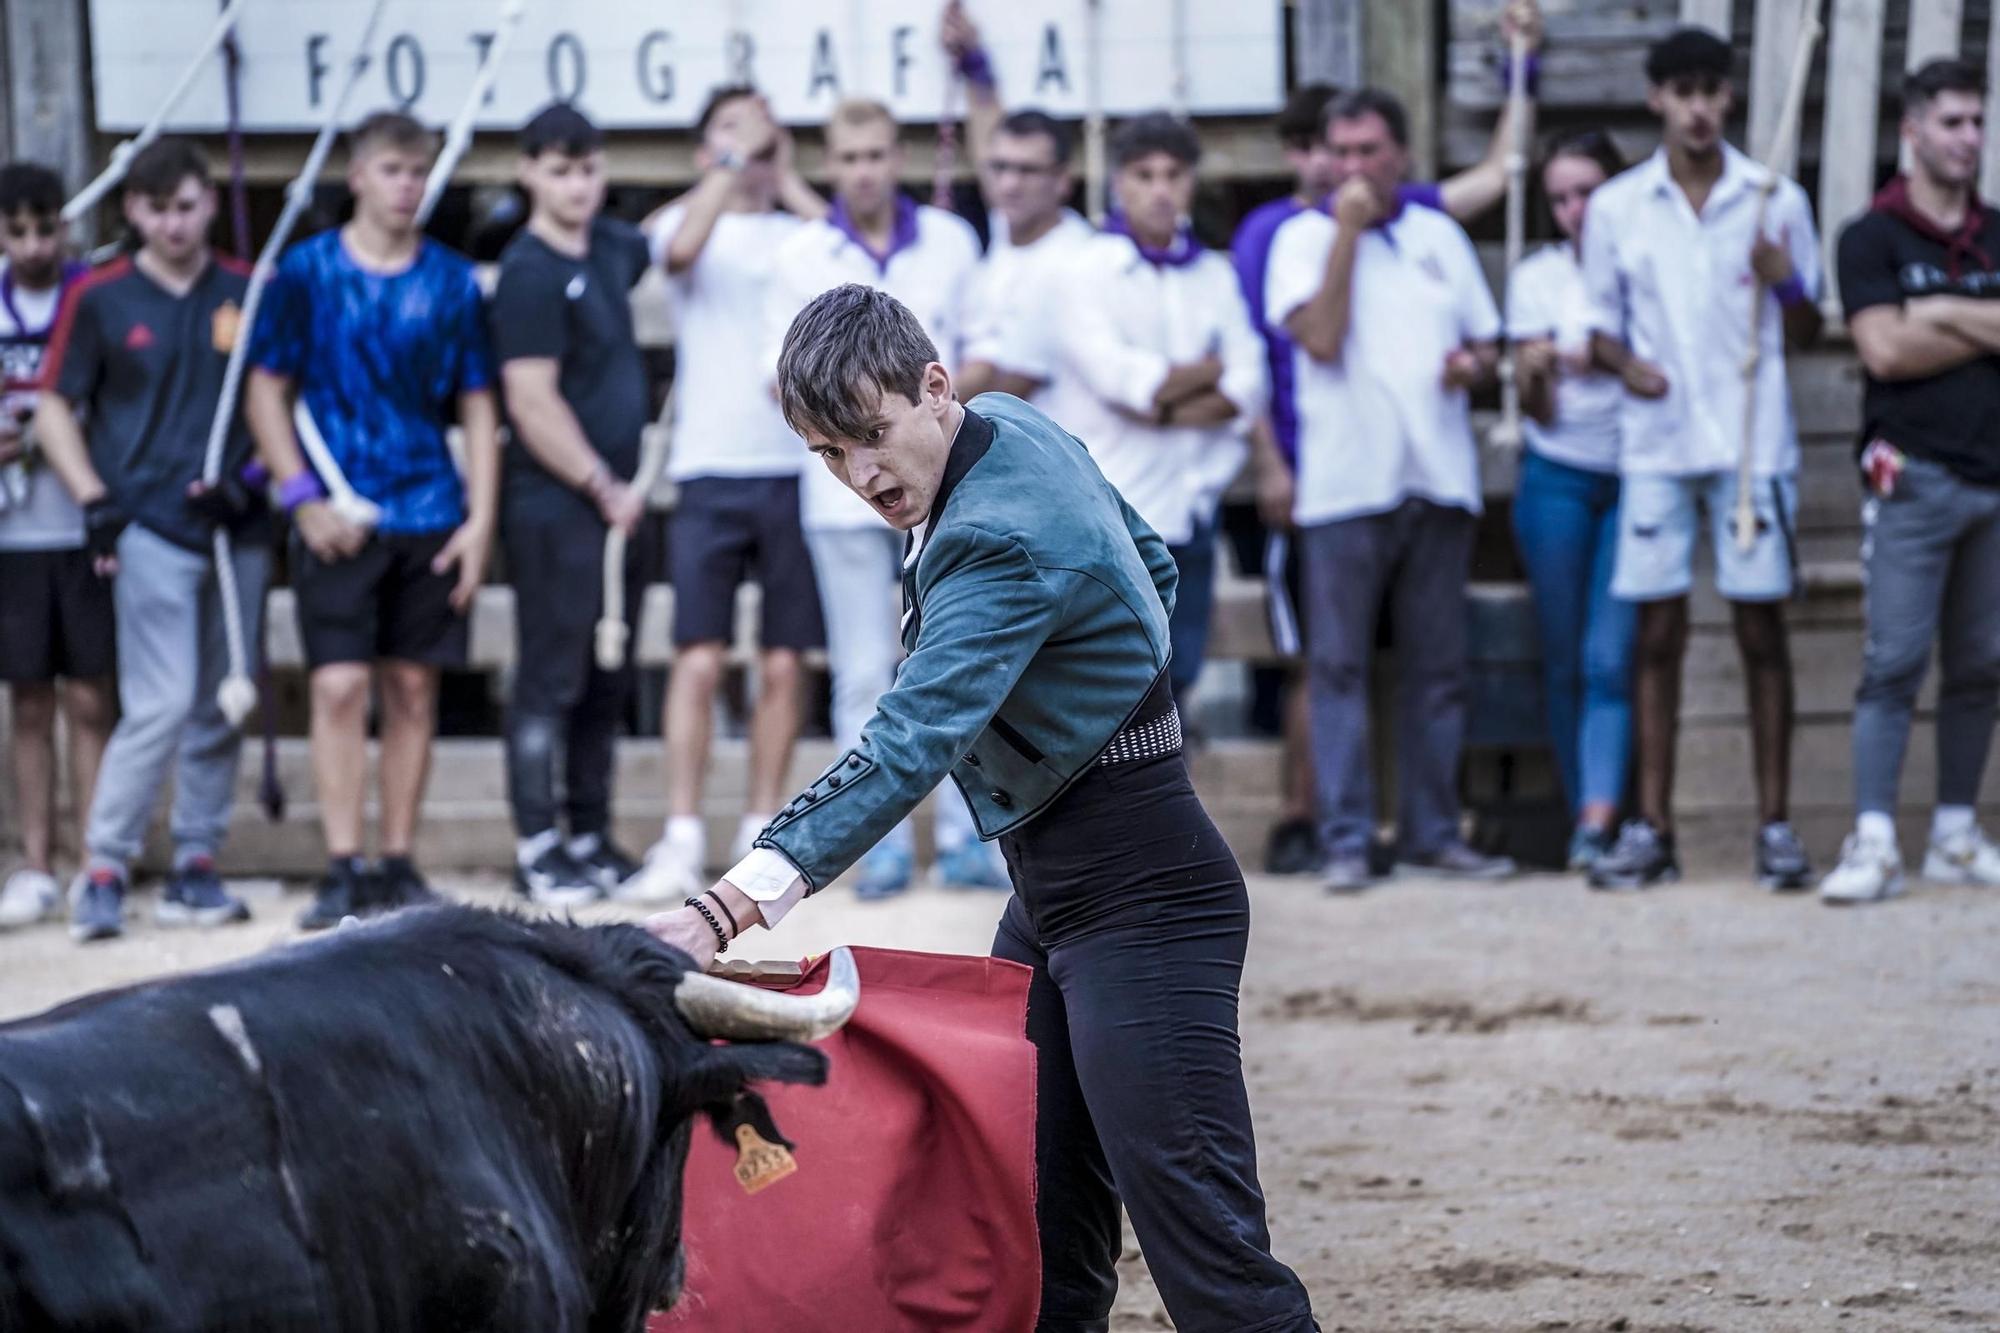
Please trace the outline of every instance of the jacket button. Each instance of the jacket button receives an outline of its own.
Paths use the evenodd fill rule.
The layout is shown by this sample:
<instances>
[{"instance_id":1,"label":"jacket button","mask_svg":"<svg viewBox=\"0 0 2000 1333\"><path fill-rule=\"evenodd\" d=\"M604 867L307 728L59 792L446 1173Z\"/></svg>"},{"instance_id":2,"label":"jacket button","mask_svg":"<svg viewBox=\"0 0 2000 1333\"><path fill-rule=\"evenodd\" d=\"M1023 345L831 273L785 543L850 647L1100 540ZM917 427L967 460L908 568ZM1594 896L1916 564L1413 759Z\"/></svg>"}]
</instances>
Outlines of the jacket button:
<instances>
[{"instance_id":1,"label":"jacket button","mask_svg":"<svg viewBox=\"0 0 2000 1333\"><path fill-rule=\"evenodd\" d=\"M859 769L864 766L864 760L857 753L849 756L847 763L850 768Z\"/></svg>"},{"instance_id":2,"label":"jacket button","mask_svg":"<svg viewBox=\"0 0 2000 1333\"><path fill-rule=\"evenodd\" d=\"M837 789L842 785L843 779L837 774L829 776L826 780L828 787L833 789Z\"/></svg>"},{"instance_id":3,"label":"jacket button","mask_svg":"<svg viewBox=\"0 0 2000 1333\"><path fill-rule=\"evenodd\" d=\"M1004 790L996 790L990 793L990 798L994 805L1002 809L1010 809L1013 804L1013 799L1009 793Z\"/></svg>"},{"instance_id":4,"label":"jacket button","mask_svg":"<svg viewBox=\"0 0 2000 1333\"><path fill-rule=\"evenodd\" d=\"M967 753L964 757L963 762L970 767L976 769L981 768L981 762L978 756L972 753Z\"/></svg>"}]
</instances>

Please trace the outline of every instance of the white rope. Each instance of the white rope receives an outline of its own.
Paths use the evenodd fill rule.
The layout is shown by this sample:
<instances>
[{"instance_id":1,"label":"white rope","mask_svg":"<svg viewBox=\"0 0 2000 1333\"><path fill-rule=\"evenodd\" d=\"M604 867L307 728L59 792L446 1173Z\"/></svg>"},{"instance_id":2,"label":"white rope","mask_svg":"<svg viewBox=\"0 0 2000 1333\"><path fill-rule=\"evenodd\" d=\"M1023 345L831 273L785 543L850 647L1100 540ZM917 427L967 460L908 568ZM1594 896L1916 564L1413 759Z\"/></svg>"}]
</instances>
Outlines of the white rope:
<instances>
[{"instance_id":1,"label":"white rope","mask_svg":"<svg viewBox=\"0 0 2000 1333\"><path fill-rule=\"evenodd\" d=\"M1102 92L1103 0L1086 0L1086 104L1084 120L1086 207L1089 218L1094 225L1102 226L1106 213L1106 137Z\"/></svg>"},{"instance_id":2,"label":"white rope","mask_svg":"<svg viewBox=\"0 0 2000 1333\"><path fill-rule=\"evenodd\" d=\"M420 228L426 224L448 184L458 163L470 145L479 113L491 93L498 76L501 61L519 25L526 8L526 0L502 0L499 24L493 39L487 44L468 96L455 119L450 123L438 158L428 178L416 217L416 225Z\"/></svg>"},{"instance_id":3,"label":"white rope","mask_svg":"<svg viewBox=\"0 0 2000 1333\"><path fill-rule=\"evenodd\" d=\"M302 171L288 186L285 206L274 230L259 254L250 278L207 443L202 478L211 486L218 481L231 424L237 415L239 393L257 313L280 253L311 199L313 188L329 154L347 103L371 61L375 35L387 0L374 0L344 83L330 104ZM232 543L226 526L219 523L212 534L228 651L229 671L218 691L218 704L233 725L239 725L256 706L257 690L249 674L249 657L234 569Z\"/></svg>"},{"instance_id":4,"label":"white rope","mask_svg":"<svg viewBox=\"0 0 2000 1333\"><path fill-rule=\"evenodd\" d=\"M1529 97L1526 85L1529 55L1527 35L1517 28L1512 34L1509 49L1509 141L1506 159L1505 261L1503 292L1509 291L1524 250ZM1519 378L1512 340L1507 338L1499 368L1502 397L1502 416L1489 435L1489 443L1499 450L1514 451L1523 443Z\"/></svg>"},{"instance_id":5,"label":"white rope","mask_svg":"<svg viewBox=\"0 0 2000 1333\"><path fill-rule=\"evenodd\" d=\"M1789 172L1797 142L1814 49L1822 31L1819 0L1812 0L1802 18L1785 96L1770 144L1763 158L1764 178L1760 184L1752 240L1762 239L1770 201L1782 177ZM1750 304L1748 349L1742 367L1744 411L1737 472L1737 500L1731 523L1738 551L1749 552L1757 541L1757 527L1753 493L1758 374L1762 357L1761 340L1766 285L1753 273L1753 296Z\"/></svg>"},{"instance_id":6,"label":"white rope","mask_svg":"<svg viewBox=\"0 0 2000 1333\"><path fill-rule=\"evenodd\" d=\"M83 216L123 180L132 158L161 134L167 120L192 87L196 78L209 59L221 46L233 29L244 0L230 0L176 83L148 121L134 137L115 146L103 171L65 204L61 211L62 221L69 222Z\"/></svg>"},{"instance_id":7,"label":"white rope","mask_svg":"<svg viewBox=\"0 0 2000 1333\"><path fill-rule=\"evenodd\" d=\"M630 633L626 620L624 565L628 539L624 530L614 526L607 531L603 556L602 612L596 627L595 654L599 668L607 673L619 670L626 662ZM671 385L656 422L644 438L644 447L631 487L648 501L671 452L671 434L676 388Z\"/></svg>"}]
</instances>

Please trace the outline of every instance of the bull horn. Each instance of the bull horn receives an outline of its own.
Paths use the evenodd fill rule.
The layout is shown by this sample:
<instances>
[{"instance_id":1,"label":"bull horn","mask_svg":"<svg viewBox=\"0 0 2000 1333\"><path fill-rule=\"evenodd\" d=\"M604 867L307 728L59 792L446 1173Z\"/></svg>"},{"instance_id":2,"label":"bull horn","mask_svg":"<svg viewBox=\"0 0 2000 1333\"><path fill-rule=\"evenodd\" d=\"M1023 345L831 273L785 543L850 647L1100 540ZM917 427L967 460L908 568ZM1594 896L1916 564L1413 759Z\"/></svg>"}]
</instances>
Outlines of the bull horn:
<instances>
[{"instance_id":1,"label":"bull horn","mask_svg":"<svg viewBox=\"0 0 2000 1333\"><path fill-rule=\"evenodd\" d=\"M840 1029L854 1013L859 1001L858 973L850 950L843 946L831 952L829 980L819 993L806 996L791 995L691 972L684 976L673 994L676 1006L697 1036L746 1041L816 1041Z\"/></svg>"}]
</instances>

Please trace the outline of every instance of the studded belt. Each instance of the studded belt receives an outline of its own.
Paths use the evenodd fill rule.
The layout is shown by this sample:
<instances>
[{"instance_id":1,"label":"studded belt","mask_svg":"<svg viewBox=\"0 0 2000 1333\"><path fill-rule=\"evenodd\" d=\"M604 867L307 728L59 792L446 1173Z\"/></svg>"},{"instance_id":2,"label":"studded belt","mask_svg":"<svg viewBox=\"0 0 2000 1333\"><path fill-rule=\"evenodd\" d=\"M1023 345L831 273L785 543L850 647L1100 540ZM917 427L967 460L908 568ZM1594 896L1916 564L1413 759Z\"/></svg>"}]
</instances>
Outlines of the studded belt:
<instances>
[{"instance_id":1,"label":"studded belt","mask_svg":"<svg viewBox=\"0 0 2000 1333\"><path fill-rule=\"evenodd\" d=\"M1115 736L1095 761L1100 767L1162 757L1179 752L1183 746L1183 734L1177 706L1172 706L1165 712L1148 721L1127 727Z\"/></svg>"}]
</instances>

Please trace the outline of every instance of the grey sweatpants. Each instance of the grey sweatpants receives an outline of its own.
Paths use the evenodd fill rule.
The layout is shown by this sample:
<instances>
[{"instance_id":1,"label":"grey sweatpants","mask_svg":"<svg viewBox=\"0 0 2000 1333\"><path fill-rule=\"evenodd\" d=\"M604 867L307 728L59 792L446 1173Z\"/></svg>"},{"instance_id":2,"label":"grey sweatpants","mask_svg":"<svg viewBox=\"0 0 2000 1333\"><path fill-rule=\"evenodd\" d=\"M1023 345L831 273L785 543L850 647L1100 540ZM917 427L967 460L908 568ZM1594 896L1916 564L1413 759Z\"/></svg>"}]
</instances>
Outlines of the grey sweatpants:
<instances>
[{"instance_id":1,"label":"grey sweatpants","mask_svg":"<svg viewBox=\"0 0 2000 1333\"><path fill-rule=\"evenodd\" d=\"M119 571L113 584L121 714L105 754L90 813L85 842L91 855L126 866L140 854L151 817L171 765L175 781L171 831L177 857L217 853L228 827L241 741L218 707L215 692L227 669L227 652L219 592L210 555L191 552L134 524L127 527L119 542ZM254 657L261 642L261 613L270 564L268 547L237 544L233 553L246 638Z\"/></svg>"},{"instance_id":2,"label":"grey sweatpants","mask_svg":"<svg viewBox=\"0 0 2000 1333\"><path fill-rule=\"evenodd\" d=\"M1939 805L1974 806L1990 746L2000 694L2000 490L1968 484L1940 465L1912 457L1888 499L1870 498L1864 506L1865 647L1852 736L1857 808L1862 812L1894 812L1914 705L1936 640L1940 645L1942 680L1936 715L1937 801Z\"/></svg>"}]
</instances>

